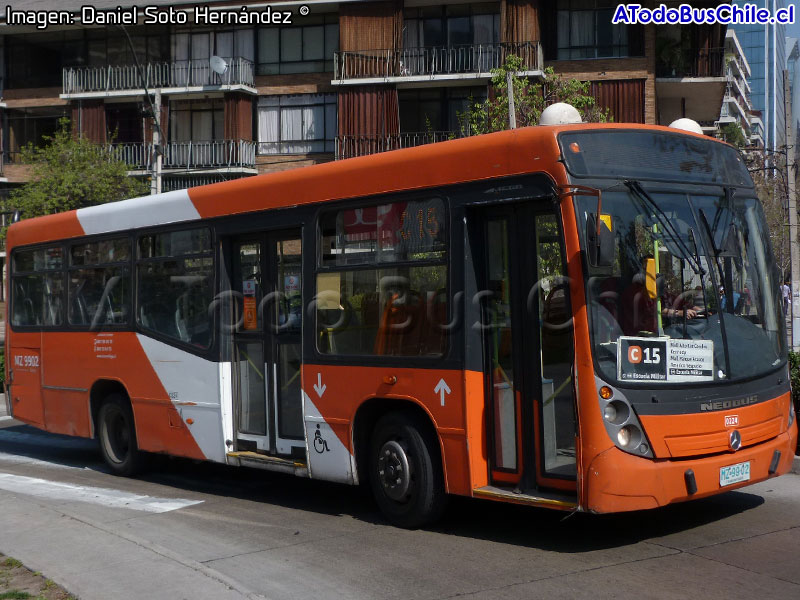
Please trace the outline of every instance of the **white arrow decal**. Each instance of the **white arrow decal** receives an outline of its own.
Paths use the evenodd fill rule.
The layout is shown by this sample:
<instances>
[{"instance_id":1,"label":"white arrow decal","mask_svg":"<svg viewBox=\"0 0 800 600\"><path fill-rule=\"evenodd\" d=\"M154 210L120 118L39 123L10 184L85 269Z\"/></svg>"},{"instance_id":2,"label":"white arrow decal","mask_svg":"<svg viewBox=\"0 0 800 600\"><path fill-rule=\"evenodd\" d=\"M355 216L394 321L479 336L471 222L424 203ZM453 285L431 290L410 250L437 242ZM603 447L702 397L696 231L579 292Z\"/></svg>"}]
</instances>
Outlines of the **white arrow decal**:
<instances>
[{"instance_id":1,"label":"white arrow decal","mask_svg":"<svg viewBox=\"0 0 800 600\"><path fill-rule=\"evenodd\" d=\"M451 390L442 377L434 389L434 392L440 395L441 403L442 406L445 406L445 394L450 394Z\"/></svg>"},{"instance_id":2,"label":"white arrow decal","mask_svg":"<svg viewBox=\"0 0 800 600\"><path fill-rule=\"evenodd\" d=\"M325 391L327 386L322 384L321 377L321 373L318 373L318 380L317 384L314 384L313 387L320 398L322 397Z\"/></svg>"}]
</instances>

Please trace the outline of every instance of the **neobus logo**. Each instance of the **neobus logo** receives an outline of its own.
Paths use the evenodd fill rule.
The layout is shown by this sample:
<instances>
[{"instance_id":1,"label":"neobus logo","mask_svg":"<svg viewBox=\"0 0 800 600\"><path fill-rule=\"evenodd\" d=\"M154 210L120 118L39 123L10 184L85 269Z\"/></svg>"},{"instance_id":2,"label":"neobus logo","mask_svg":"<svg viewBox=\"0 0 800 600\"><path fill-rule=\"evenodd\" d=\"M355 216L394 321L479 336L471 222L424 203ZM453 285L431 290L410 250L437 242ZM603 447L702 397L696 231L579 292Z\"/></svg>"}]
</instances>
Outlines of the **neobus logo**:
<instances>
[{"instance_id":1,"label":"neobus logo","mask_svg":"<svg viewBox=\"0 0 800 600\"><path fill-rule=\"evenodd\" d=\"M734 408L753 404L758 402L758 395L754 394L746 397L734 400L716 401L714 402L700 403L700 411L714 411ZM726 426L727 424L727 416L726 418Z\"/></svg>"}]
</instances>

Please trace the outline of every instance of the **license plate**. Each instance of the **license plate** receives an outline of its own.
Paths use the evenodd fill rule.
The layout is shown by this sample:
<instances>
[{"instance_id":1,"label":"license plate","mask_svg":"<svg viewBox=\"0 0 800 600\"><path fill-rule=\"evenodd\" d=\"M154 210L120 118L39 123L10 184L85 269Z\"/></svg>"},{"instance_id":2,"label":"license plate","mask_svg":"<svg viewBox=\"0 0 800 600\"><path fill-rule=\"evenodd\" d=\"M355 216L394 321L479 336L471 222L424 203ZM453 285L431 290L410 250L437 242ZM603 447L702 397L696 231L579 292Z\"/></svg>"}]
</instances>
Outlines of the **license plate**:
<instances>
[{"instance_id":1,"label":"license plate","mask_svg":"<svg viewBox=\"0 0 800 600\"><path fill-rule=\"evenodd\" d=\"M741 482L750 480L750 461L749 461L720 468L720 487L726 486Z\"/></svg>"}]
</instances>

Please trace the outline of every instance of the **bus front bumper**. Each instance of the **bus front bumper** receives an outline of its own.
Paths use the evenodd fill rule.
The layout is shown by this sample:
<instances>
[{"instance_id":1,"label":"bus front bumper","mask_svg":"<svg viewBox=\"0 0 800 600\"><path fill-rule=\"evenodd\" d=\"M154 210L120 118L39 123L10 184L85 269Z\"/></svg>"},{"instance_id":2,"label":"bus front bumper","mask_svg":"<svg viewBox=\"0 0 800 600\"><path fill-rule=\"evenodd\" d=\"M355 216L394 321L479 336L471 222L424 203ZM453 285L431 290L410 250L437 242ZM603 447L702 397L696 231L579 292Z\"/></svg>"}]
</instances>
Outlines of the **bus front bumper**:
<instances>
[{"instance_id":1,"label":"bus front bumper","mask_svg":"<svg viewBox=\"0 0 800 600\"><path fill-rule=\"evenodd\" d=\"M592 462L584 480L586 484L586 510L599 513L628 511L654 508L672 503L705 497L739 488L787 473L791 468L797 443L797 423L790 430L769 441L735 452L688 460L646 459L626 453L615 447L602 452ZM720 470L725 467L750 461L750 480L724 486L720 486ZM781 453L775 472L769 473L777 450ZM690 492L692 478L696 486L696 491Z\"/></svg>"}]
</instances>

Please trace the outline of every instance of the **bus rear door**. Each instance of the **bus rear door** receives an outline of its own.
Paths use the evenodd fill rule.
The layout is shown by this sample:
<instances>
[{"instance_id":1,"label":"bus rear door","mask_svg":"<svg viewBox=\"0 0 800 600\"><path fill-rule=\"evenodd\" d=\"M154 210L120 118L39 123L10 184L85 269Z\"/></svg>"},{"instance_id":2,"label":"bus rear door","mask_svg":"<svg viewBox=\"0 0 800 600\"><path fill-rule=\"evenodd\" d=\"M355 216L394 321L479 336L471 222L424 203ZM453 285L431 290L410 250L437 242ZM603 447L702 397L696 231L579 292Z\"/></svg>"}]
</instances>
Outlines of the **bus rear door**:
<instances>
[{"instance_id":1,"label":"bus rear door","mask_svg":"<svg viewBox=\"0 0 800 600\"><path fill-rule=\"evenodd\" d=\"M301 297L301 239L299 230L236 237L232 242L232 290L241 294L240 309L233 337L233 388L236 450L305 458L300 371L301 361L301 321L303 315Z\"/></svg>"}]
</instances>

